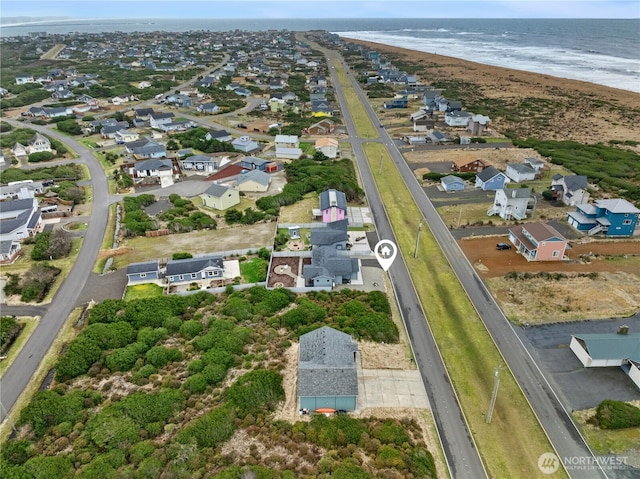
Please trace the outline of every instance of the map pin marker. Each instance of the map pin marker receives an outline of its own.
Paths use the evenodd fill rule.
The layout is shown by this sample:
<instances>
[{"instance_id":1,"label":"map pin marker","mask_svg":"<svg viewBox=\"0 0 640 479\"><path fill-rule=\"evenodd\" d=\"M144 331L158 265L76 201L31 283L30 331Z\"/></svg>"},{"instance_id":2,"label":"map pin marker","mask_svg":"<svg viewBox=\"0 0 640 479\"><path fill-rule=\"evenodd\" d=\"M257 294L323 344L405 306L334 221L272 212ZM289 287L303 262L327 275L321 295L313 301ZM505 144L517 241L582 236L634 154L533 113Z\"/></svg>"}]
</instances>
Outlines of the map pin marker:
<instances>
[{"instance_id":1,"label":"map pin marker","mask_svg":"<svg viewBox=\"0 0 640 479\"><path fill-rule=\"evenodd\" d=\"M376 245L374 249L374 253L380 265L385 272L389 269L395 259L397 255L398 249L395 243L389 240L380 240Z\"/></svg>"}]
</instances>

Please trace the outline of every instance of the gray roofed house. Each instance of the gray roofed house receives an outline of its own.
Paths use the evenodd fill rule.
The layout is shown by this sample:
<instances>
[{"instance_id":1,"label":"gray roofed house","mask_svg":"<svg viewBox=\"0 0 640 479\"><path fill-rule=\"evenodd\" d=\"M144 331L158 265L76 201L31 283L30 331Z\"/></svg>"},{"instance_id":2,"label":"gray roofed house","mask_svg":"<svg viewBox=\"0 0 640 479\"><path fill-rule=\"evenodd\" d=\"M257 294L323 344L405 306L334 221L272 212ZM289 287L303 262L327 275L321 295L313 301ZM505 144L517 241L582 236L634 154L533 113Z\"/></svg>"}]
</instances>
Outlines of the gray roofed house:
<instances>
[{"instance_id":1,"label":"gray roofed house","mask_svg":"<svg viewBox=\"0 0 640 479\"><path fill-rule=\"evenodd\" d=\"M310 240L312 247L323 246L330 246L335 249L346 250L346 246L348 239L348 218L336 221L325 224L328 226L321 228L313 228L311 231Z\"/></svg>"},{"instance_id":2,"label":"gray roofed house","mask_svg":"<svg viewBox=\"0 0 640 479\"><path fill-rule=\"evenodd\" d=\"M358 347L351 336L327 326L323 327L300 336L297 390L300 408L314 411L324 408L351 411L355 410L358 391L357 366L356 362Z\"/></svg>"},{"instance_id":3,"label":"gray roofed house","mask_svg":"<svg viewBox=\"0 0 640 479\"><path fill-rule=\"evenodd\" d=\"M165 277L169 283L181 283L212 279L223 279L224 266L222 257L218 256L209 256L207 257L192 258L179 260L171 260L167 262Z\"/></svg>"},{"instance_id":4,"label":"gray roofed house","mask_svg":"<svg viewBox=\"0 0 640 479\"><path fill-rule=\"evenodd\" d=\"M193 155L181 160L181 164L183 171L188 171L205 172L210 173L216 171L218 164L217 160L216 160L210 156L204 155Z\"/></svg>"},{"instance_id":5,"label":"gray roofed house","mask_svg":"<svg viewBox=\"0 0 640 479\"><path fill-rule=\"evenodd\" d=\"M225 130L213 130L213 129L208 131L205 137L208 140L212 140L212 139L223 142L228 142L232 141L232 137L230 133Z\"/></svg>"},{"instance_id":6,"label":"gray roofed house","mask_svg":"<svg viewBox=\"0 0 640 479\"><path fill-rule=\"evenodd\" d=\"M255 192L263 192L268 190L271 180L270 175L260 170L256 169L242 174L237 177L237 183L240 191Z\"/></svg>"},{"instance_id":7,"label":"gray roofed house","mask_svg":"<svg viewBox=\"0 0 640 479\"><path fill-rule=\"evenodd\" d=\"M353 278L359 272L359 264L358 259L348 256L346 252L340 252L334 248L329 246L315 246L312 251L312 264L303 266L303 276L307 285L315 287L326 287L330 288L335 284L349 284Z\"/></svg>"},{"instance_id":8,"label":"gray roofed house","mask_svg":"<svg viewBox=\"0 0 640 479\"><path fill-rule=\"evenodd\" d=\"M42 223L41 215L38 210L37 201L35 198L20 199L12 200L2 202L2 208L0 208L0 241L5 241L9 240L18 241L32 236L38 232Z\"/></svg>"},{"instance_id":9,"label":"gray roofed house","mask_svg":"<svg viewBox=\"0 0 640 479\"><path fill-rule=\"evenodd\" d=\"M160 273L159 260L146 262L134 263L128 265L126 274L128 279L128 284L136 283L153 282L160 279Z\"/></svg>"},{"instance_id":10,"label":"gray roofed house","mask_svg":"<svg viewBox=\"0 0 640 479\"><path fill-rule=\"evenodd\" d=\"M21 245L19 241L13 240L0 240L0 264L9 264L13 262L18 256L21 250Z\"/></svg>"},{"instance_id":11,"label":"gray roofed house","mask_svg":"<svg viewBox=\"0 0 640 479\"><path fill-rule=\"evenodd\" d=\"M587 202L590 196L588 189L588 180L586 175L570 175L564 176L557 174L552 177L552 182L551 187L554 199L558 199L567 206L573 206Z\"/></svg>"},{"instance_id":12,"label":"gray roofed house","mask_svg":"<svg viewBox=\"0 0 640 479\"><path fill-rule=\"evenodd\" d=\"M199 196L202 198L203 206L220 210L224 210L232 206L239 204L240 202L239 190L222 184L217 184L213 183Z\"/></svg>"},{"instance_id":13,"label":"gray roofed house","mask_svg":"<svg viewBox=\"0 0 640 479\"><path fill-rule=\"evenodd\" d=\"M148 158L160 158L166 156L166 147L154 140L149 138L144 138L144 139L128 143L125 145L126 151L141 159Z\"/></svg>"},{"instance_id":14,"label":"gray roofed house","mask_svg":"<svg viewBox=\"0 0 640 479\"><path fill-rule=\"evenodd\" d=\"M534 180L537 174L536 170L527 164L521 163L508 163L506 170L506 175L515 182L518 183L522 181L527 181Z\"/></svg>"}]
</instances>

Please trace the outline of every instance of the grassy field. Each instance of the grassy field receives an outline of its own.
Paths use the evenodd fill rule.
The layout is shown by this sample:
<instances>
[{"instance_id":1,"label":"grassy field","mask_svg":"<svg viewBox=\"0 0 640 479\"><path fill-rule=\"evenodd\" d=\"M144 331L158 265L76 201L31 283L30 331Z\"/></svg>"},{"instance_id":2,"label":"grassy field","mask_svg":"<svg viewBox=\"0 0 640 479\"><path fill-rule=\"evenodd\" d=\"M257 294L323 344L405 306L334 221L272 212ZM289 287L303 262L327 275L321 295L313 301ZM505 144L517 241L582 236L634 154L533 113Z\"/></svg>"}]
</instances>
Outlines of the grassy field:
<instances>
[{"instance_id":1,"label":"grassy field","mask_svg":"<svg viewBox=\"0 0 640 479\"><path fill-rule=\"evenodd\" d=\"M275 223L259 223L259 224L214 230L205 230L157 237L153 238L141 237L129 238L121 242L121 248L114 253L114 261L113 266L117 269L124 268L131 263L147 261L163 258L171 258L172 254L178 252L189 252L193 254L203 254L218 251L245 249L258 249L272 244L275 227ZM101 257L106 257L108 253L103 251Z\"/></svg>"},{"instance_id":2,"label":"grassy field","mask_svg":"<svg viewBox=\"0 0 640 479\"><path fill-rule=\"evenodd\" d=\"M537 460L540 455L553 449L515 380L508 370L485 327L478 317L466 294L428 228L423 227L418 258L413 258L415 235L421 216L402 179L390 160L384 145L366 144L365 149L372 171L378 172L380 154L384 159L381 173L374 174L388 216L391 220L399 247L406 261L436 341L439 345L461 405L483 461L492 477L544 477L537 467ZM502 370L500 389L491 425L486 423L484 415L491 399L495 369ZM551 477L567 477L562 469Z\"/></svg>"},{"instance_id":3,"label":"grassy field","mask_svg":"<svg viewBox=\"0 0 640 479\"><path fill-rule=\"evenodd\" d=\"M139 299L146 299L151 298L158 297L162 296L163 292L163 288L159 285L151 283L128 286L125 293L124 300L127 301Z\"/></svg>"},{"instance_id":4,"label":"grassy field","mask_svg":"<svg viewBox=\"0 0 640 479\"><path fill-rule=\"evenodd\" d=\"M312 192L305 195L303 199L291 205L283 206L280 210L280 216L279 221L283 223L309 223L312 221L311 214L313 208L319 208L318 192Z\"/></svg>"},{"instance_id":5,"label":"grassy field","mask_svg":"<svg viewBox=\"0 0 640 479\"><path fill-rule=\"evenodd\" d=\"M342 67L340 62L334 57L334 61L335 69L344 93L349 110L354 122L358 136L364 139L374 139L379 137L377 130L371 121L364 107L360 101L350 82L348 75Z\"/></svg>"}]
</instances>

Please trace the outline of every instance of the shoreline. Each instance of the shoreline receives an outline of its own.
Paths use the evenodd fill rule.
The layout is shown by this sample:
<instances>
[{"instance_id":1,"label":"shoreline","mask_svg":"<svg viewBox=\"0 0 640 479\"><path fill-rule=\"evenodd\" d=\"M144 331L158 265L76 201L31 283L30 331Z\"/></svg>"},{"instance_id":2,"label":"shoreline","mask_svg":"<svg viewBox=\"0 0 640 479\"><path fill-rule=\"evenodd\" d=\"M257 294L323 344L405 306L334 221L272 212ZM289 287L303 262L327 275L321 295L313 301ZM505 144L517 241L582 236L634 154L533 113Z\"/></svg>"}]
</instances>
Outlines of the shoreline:
<instances>
[{"instance_id":1,"label":"shoreline","mask_svg":"<svg viewBox=\"0 0 640 479\"><path fill-rule=\"evenodd\" d=\"M386 54L393 64L396 58L421 68L415 73L421 83L434 85L443 90L444 95L463 102L463 110L469 105L485 104L487 110L505 110L505 115L489 112L494 127L499 131L511 130L522 137L536 136L541 139L572 140L587 144L601 142L628 140L640 141L640 133L637 129L640 119L640 93L582 81L474 62L444 55L418 51L379 43L341 37L346 42L361 45ZM461 98L446 91L458 90ZM472 111L487 115L487 111ZM640 148L636 146L635 151L640 152Z\"/></svg>"}]
</instances>

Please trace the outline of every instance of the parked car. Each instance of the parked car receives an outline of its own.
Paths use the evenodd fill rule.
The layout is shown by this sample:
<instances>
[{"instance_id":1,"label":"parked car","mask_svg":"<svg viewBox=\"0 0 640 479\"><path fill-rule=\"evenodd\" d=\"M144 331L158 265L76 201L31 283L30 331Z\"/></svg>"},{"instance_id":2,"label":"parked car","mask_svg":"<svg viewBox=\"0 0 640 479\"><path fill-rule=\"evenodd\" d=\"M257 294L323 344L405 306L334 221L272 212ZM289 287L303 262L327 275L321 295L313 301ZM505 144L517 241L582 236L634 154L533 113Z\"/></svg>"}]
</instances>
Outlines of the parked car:
<instances>
[{"instance_id":1,"label":"parked car","mask_svg":"<svg viewBox=\"0 0 640 479\"><path fill-rule=\"evenodd\" d=\"M511 249L512 246L510 244L504 243L497 243L496 248L498 250L507 250Z\"/></svg>"}]
</instances>

